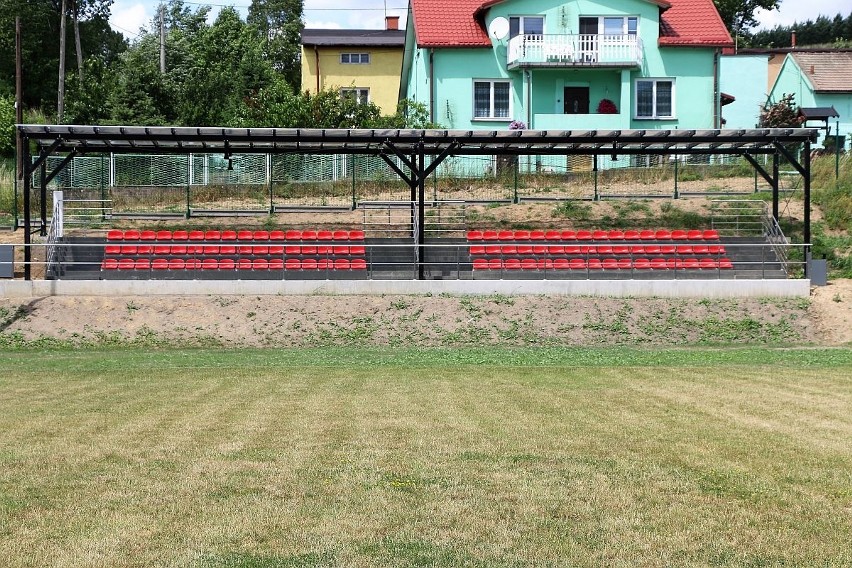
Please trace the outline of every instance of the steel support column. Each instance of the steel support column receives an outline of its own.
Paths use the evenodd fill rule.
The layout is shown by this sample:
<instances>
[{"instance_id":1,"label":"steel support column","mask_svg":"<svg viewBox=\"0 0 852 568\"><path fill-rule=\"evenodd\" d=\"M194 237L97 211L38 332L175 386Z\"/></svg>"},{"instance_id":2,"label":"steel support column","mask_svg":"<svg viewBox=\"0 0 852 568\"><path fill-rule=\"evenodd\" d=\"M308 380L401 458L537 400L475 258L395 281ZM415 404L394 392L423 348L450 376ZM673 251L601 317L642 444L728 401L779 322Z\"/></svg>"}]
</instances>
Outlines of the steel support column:
<instances>
[{"instance_id":1,"label":"steel support column","mask_svg":"<svg viewBox=\"0 0 852 568\"><path fill-rule=\"evenodd\" d=\"M417 237L416 237L418 249L418 279L422 281L425 277L425 210L425 157L423 145L421 142L418 146L418 189L417 202L418 214Z\"/></svg>"},{"instance_id":2,"label":"steel support column","mask_svg":"<svg viewBox=\"0 0 852 568\"><path fill-rule=\"evenodd\" d=\"M24 280L31 280L31 263L32 259L31 246L31 219L30 214L31 198L30 191L32 183L32 175L30 149L28 137L22 136L22 156L21 160L23 167L23 185L22 190L23 194L24 232Z\"/></svg>"},{"instance_id":3,"label":"steel support column","mask_svg":"<svg viewBox=\"0 0 852 568\"><path fill-rule=\"evenodd\" d=\"M772 189L772 215L775 222L780 224L779 215L779 153L777 148L773 155Z\"/></svg>"}]
</instances>

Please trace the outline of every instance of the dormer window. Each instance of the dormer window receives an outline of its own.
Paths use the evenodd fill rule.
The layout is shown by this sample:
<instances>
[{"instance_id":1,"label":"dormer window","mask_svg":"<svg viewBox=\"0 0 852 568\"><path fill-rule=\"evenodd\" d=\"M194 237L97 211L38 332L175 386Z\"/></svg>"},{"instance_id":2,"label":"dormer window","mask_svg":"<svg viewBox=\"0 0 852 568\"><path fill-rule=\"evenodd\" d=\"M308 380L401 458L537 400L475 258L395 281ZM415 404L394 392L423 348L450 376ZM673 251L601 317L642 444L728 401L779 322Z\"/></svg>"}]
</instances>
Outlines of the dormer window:
<instances>
[{"instance_id":1,"label":"dormer window","mask_svg":"<svg viewBox=\"0 0 852 568\"><path fill-rule=\"evenodd\" d=\"M544 17L540 16L513 16L509 18L510 26L510 31L509 35L510 39L520 35L542 35L544 31Z\"/></svg>"}]
</instances>

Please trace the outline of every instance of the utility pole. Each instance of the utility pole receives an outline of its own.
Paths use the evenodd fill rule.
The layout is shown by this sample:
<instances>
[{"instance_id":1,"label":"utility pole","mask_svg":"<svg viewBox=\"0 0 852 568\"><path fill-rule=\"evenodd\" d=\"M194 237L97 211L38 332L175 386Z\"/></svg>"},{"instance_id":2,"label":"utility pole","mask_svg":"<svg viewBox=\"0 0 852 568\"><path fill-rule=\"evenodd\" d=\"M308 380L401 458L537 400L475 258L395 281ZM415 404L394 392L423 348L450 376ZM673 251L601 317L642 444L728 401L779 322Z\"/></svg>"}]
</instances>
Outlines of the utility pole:
<instances>
[{"instance_id":1,"label":"utility pole","mask_svg":"<svg viewBox=\"0 0 852 568\"><path fill-rule=\"evenodd\" d=\"M165 4L161 4L160 7L160 66L161 75L166 73L165 44Z\"/></svg>"},{"instance_id":2,"label":"utility pole","mask_svg":"<svg viewBox=\"0 0 852 568\"><path fill-rule=\"evenodd\" d=\"M67 0L62 0L61 7L60 42L59 67L58 96L57 112L58 114L58 123L62 125L64 116L65 68L66 34L66 22Z\"/></svg>"},{"instance_id":3,"label":"utility pole","mask_svg":"<svg viewBox=\"0 0 852 568\"><path fill-rule=\"evenodd\" d=\"M16 100L15 104L16 114L16 124L20 124L23 122L22 83L22 38L20 17L16 16L15 21L15 30L16 44L15 59L16 75ZM16 186L25 192L29 188L20 188L23 177L23 147L22 138L20 132L16 132ZM16 217L16 222L15 229L17 229L17 203L15 207Z\"/></svg>"}]
</instances>

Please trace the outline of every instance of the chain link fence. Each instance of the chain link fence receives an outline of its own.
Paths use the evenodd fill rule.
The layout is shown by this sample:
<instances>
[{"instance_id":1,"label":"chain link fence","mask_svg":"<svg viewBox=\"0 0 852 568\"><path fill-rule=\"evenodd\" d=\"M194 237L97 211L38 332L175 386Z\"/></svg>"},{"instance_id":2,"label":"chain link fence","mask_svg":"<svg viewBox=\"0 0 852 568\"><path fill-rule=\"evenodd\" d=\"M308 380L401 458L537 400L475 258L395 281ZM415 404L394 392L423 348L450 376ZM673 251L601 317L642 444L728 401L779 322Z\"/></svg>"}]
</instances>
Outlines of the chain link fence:
<instances>
[{"instance_id":1,"label":"chain link fence","mask_svg":"<svg viewBox=\"0 0 852 568\"><path fill-rule=\"evenodd\" d=\"M48 183L48 190L63 189L67 198L101 204L102 216L168 216L183 217L229 214L266 214L294 208L356 208L362 202L410 201L412 191L381 156L320 154L236 154L226 158L220 154L162 155L126 155L77 156ZM600 155L596 157L576 155L518 156L451 156L441 163L425 182L426 200L477 203L547 200L592 200L604 198L630 198L735 195L771 190L770 186L742 157L731 155ZM801 188L801 175L782 164L779 178L782 191ZM62 157L50 157L45 164L48 173L60 165ZM39 191L32 192L32 213L40 211ZM758 157L768 172L772 169L771 157ZM407 169L399 158L392 157L393 164L406 173ZM32 179L34 189L41 186L40 171Z\"/></svg>"}]
</instances>

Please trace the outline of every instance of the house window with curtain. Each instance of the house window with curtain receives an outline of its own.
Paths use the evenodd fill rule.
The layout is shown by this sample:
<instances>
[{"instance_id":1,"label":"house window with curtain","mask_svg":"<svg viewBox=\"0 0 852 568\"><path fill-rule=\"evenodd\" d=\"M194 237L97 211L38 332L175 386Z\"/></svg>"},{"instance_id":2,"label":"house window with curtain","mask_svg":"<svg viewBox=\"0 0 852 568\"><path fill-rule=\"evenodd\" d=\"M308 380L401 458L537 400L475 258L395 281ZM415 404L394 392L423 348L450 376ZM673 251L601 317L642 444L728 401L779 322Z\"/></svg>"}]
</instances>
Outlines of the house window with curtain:
<instances>
[{"instance_id":1,"label":"house window with curtain","mask_svg":"<svg viewBox=\"0 0 852 568\"><path fill-rule=\"evenodd\" d=\"M511 94L510 81L502 80L476 80L474 83L474 110L473 115L474 119L509 119L511 115Z\"/></svg>"},{"instance_id":2,"label":"house window with curtain","mask_svg":"<svg viewBox=\"0 0 852 568\"><path fill-rule=\"evenodd\" d=\"M512 16L509 18L510 26L510 31L509 35L510 39L520 35L542 35L544 31L544 17L540 16Z\"/></svg>"},{"instance_id":3,"label":"house window with curtain","mask_svg":"<svg viewBox=\"0 0 852 568\"><path fill-rule=\"evenodd\" d=\"M632 16L628 16L624 17L620 16L614 17L610 16L598 17L580 17L580 34L589 35L632 35L634 36L638 34L638 17Z\"/></svg>"},{"instance_id":4,"label":"house window with curtain","mask_svg":"<svg viewBox=\"0 0 852 568\"><path fill-rule=\"evenodd\" d=\"M674 106L675 84L673 79L638 79L635 84L635 98L636 102L635 115L636 119L670 119L675 117Z\"/></svg>"},{"instance_id":5,"label":"house window with curtain","mask_svg":"<svg viewBox=\"0 0 852 568\"><path fill-rule=\"evenodd\" d=\"M367 104L369 101L369 88L356 88L346 88L340 90L341 97L346 98L351 98L355 100L358 104Z\"/></svg>"}]
</instances>

